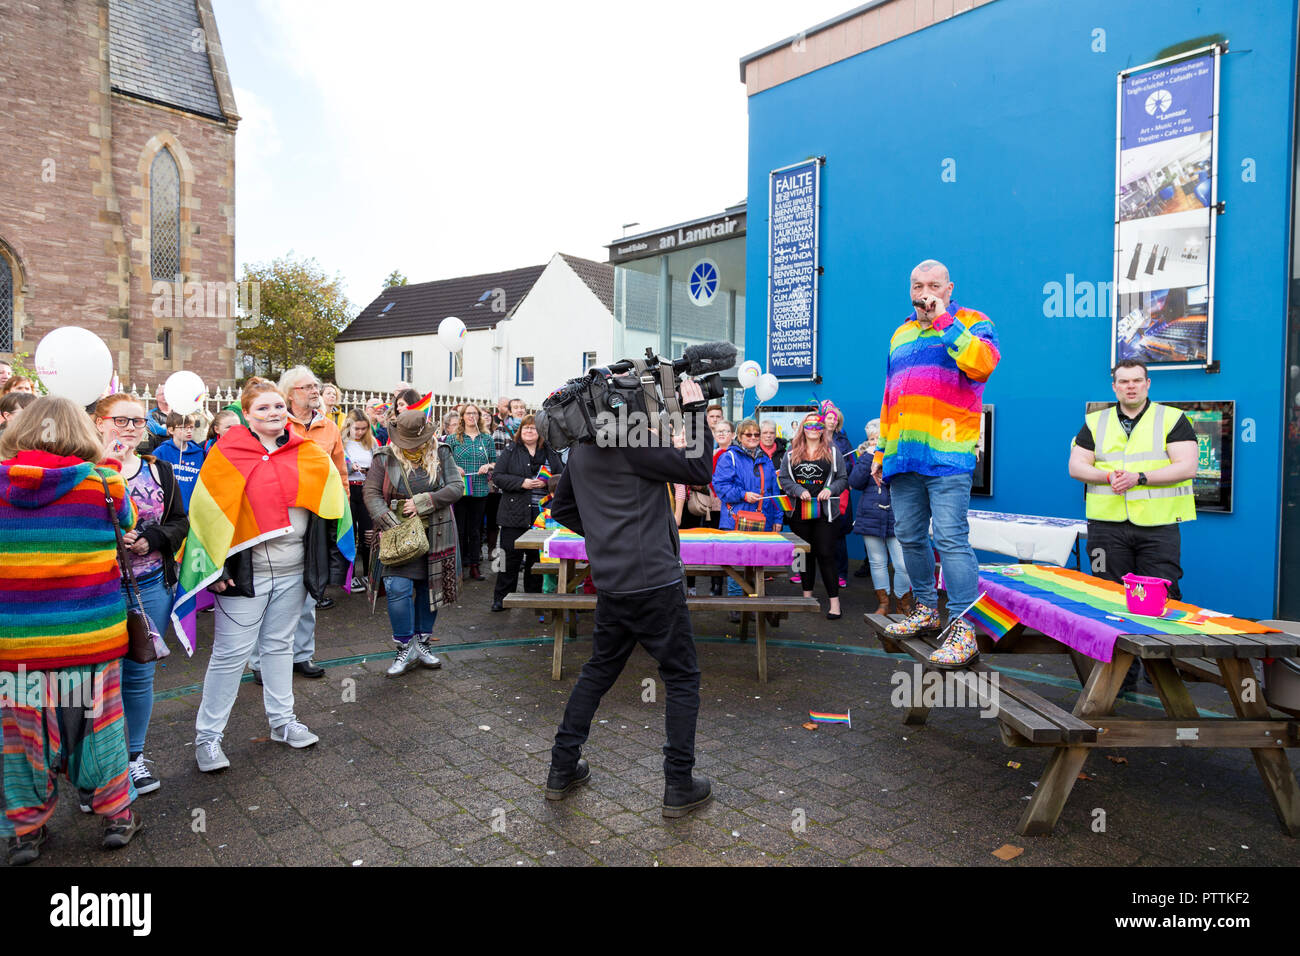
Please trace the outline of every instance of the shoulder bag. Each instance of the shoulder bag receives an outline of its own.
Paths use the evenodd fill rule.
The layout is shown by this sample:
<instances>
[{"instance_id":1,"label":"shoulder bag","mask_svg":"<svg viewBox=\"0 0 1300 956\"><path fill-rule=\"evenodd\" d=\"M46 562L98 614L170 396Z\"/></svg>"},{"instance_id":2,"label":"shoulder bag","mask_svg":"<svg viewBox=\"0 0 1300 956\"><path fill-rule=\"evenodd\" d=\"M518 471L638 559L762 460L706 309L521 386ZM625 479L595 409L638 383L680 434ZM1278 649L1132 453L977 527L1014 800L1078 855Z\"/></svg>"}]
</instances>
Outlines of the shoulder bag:
<instances>
[{"instance_id":1,"label":"shoulder bag","mask_svg":"<svg viewBox=\"0 0 1300 956\"><path fill-rule=\"evenodd\" d=\"M131 565L106 479L101 473L100 478L103 487L109 519L115 531L118 563L122 579L127 589L127 610L126 621L128 637L127 657L135 663L149 663L168 656L170 652L145 610Z\"/></svg>"},{"instance_id":2,"label":"shoulder bag","mask_svg":"<svg viewBox=\"0 0 1300 956\"><path fill-rule=\"evenodd\" d=\"M759 510L737 510L731 511L734 520L735 530L750 532L766 530L767 518L759 502ZM760 464L759 468L760 484L760 499L765 493L765 476Z\"/></svg>"},{"instance_id":3,"label":"shoulder bag","mask_svg":"<svg viewBox=\"0 0 1300 956\"><path fill-rule=\"evenodd\" d=\"M427 553L428 549L428 541L422 517L418 514L406 517L396 513L395 518L400 522L397 526L380 532L379 557L382 564L387 567L399 566ZM410 485L407 481L407 490L410 495ZM402 479L406 477L403 470Z\"/></svg>"}]
</instances>

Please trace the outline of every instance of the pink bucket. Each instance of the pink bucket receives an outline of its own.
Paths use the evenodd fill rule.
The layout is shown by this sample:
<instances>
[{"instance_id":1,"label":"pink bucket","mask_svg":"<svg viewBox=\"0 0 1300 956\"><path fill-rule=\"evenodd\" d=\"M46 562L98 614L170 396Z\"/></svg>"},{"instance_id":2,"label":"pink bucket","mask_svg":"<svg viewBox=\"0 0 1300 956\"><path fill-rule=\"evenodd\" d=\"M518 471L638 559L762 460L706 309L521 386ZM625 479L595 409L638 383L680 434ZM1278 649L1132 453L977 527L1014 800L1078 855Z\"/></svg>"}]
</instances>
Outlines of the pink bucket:
<instances>
[{"instance_id":1,"label":"pink bucket","mask_svg":"<svg viewBox=\"0 0 1300 956\"><path fill-rule=\"evenodd\" d=\"M1124 579L1127 607L1130 613L1159 617L1165 613L1167 607L1169 580L1161 578L1130 574L1125 574Z\"/></svg>"}]
</instances>

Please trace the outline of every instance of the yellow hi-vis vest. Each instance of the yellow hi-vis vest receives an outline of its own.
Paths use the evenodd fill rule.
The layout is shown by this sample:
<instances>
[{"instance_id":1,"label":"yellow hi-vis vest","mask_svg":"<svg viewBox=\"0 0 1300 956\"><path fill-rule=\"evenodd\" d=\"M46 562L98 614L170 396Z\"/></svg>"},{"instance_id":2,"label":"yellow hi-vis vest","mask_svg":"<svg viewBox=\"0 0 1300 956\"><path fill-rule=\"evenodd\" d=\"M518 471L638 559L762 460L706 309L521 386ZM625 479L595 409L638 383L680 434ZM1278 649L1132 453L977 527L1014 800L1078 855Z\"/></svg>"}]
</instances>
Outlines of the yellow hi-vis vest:
<instances>
[{"instance_id":1,"label":"yellow hi-vis vest","mask_svg":"<svg viewBox=\"0 0 1300 956\"><path fill-rule=\"evenodd\" d=\"M1103 471L1150 472L1170 464L1166 449L1167 435L1177 423L1182 410L1152 403L1127 435L1118 419L1117 406L1089 414L1086 420L1094 440L1095 466ZM1136 485L1123 494L1117 494L1109 484L1086 484L1086 515L1089 520L1127 521L1140 526L1157 526L1195 520L1193 480L1187 479L1177 483Z\"/></svg>"}]
</instances>

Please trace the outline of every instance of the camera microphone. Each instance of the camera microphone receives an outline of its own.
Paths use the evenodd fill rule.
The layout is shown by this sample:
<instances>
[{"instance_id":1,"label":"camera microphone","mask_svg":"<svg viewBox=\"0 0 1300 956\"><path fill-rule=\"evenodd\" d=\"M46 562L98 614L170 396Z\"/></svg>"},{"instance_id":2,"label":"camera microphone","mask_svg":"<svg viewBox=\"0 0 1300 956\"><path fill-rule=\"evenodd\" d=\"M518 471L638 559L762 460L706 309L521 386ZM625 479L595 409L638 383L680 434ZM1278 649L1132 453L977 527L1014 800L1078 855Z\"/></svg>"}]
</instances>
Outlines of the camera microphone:
<instances>
[{"instance_id":1,"label":"camera microphone","mask_svg":"<svg viewBox=\"0 0 1300 956\"><path fill-rule=\"evenodd\" d=\"M734 366L737 355L737 348L732 342L716 341L686 347L682 358L673 362L673 372L678 373L684 371L691 376L699 376L724 371Z\"/></svg>"}]
</instances>

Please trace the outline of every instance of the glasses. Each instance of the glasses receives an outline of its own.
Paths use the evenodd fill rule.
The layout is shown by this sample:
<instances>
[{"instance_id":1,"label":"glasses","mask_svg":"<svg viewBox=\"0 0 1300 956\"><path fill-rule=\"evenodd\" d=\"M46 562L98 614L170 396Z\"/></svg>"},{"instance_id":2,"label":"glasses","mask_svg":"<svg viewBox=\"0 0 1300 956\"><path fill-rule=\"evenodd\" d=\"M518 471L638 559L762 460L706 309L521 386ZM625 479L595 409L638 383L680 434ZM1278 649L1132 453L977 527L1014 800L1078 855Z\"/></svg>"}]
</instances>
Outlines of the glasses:
<instances>
[{"instance_id":1,"label":"glasses","mask_svg":"<svg viewBox=\"0 0 1300 956\"><path fill-rule=\"evenodd\" d=\"M139 428L144 427L147 423L147 418L136 418L121 416L116 416L109 419L117 428L126 428L130 427Z\"/></svg>"},{"instance_id":2,"label":"glasses","mask_svg":"<svg viewBox=\"0 0 1300 956\"><path fill-rule=\"evenodd\" d=\"M314 391L319 392L321 387L317 384L311 384L305 385L296 386L294 390Z\"/></svg>"},{"instance_id":3,"label":"glasses","mask_svg":"<svg viewBox=\"0 0 1300 956\"><path fill-rule=\"evenodd\" d=\"M824 427L821 423L806 423L802 426L806 430L818 431L822 431Z\"/></svg>"},{"instance_id":4,"label":"glasses","mask_svg":"<svg viewBox=\"0 0 1300 956\"><path fill-rule=\"evenodd\" d=\"M740 438L759 438L760 434L757 432L747 432L741 434Z\"/></svg>"}]
</instances>

